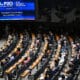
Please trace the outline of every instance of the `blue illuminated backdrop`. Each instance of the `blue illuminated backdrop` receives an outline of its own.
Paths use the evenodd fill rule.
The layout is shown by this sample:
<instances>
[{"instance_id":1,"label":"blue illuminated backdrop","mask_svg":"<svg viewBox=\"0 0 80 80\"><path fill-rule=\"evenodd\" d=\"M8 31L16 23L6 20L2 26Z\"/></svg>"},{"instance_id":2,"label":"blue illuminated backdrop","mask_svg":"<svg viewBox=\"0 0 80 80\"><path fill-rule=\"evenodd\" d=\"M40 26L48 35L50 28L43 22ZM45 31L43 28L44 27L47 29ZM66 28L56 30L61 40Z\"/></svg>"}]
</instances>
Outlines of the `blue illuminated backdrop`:
<instances>
[{"instance_id":1,"label":"blue illuminated backdrop","mask_svg":"<svg viewBox=\"0 0 80 80\"><path fill-rule=\"evenodd\" d=\"M35 7L35 0L1 0L0 3L0 20L35 20L36 15L35 12L36 8Z\"/></svg>"}]
</instances>

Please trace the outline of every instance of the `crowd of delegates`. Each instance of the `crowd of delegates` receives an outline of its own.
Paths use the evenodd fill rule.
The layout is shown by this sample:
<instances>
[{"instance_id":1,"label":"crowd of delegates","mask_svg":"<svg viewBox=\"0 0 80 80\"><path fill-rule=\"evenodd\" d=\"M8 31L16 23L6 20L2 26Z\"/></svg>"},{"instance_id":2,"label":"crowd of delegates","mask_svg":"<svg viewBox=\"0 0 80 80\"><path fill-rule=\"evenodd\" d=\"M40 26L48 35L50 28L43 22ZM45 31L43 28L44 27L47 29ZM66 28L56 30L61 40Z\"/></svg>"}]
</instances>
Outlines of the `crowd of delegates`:
<instances>
[{"instance_id":1,"label":"crowd of delegates","mask_svg":"<svg viewBox=\"0 0 80 80\"><path fill-rule=\"evenodd\" d=\"M71 42L72 52L71 56L67 64L67 66L65 66L63 70L59 76L59 78L57 79L62 80L74 80L75 74L77 71L80 65L80 43L78 41L77 43Z\"/></svg>"},{"instance_id":2,"label":"crowd of delegates","mask_svg":"<svg viewBox=\"0 0 80 80\"><path fill-rule=\"evenodd\" d=\"M70 39L68 36L64 35L59 35L53 34L50 30L48 33L44 34L39 34L41 33L35 34L33 33L29 34L26 32L21 33L16 35L13 34L8 36L8 40L5 43L7 44L2 46L4 47L0 48L0 62L2 71L2 75L0 74L2 77L7 76L8 80L18 80L18 78L22 78L26 76L27 76L27 78L26 80L30 78L29 76L34 76L34 79L32 80L75 80L73 79L76 74L74 73L79 70L80 62L80 43L79 39L75 39L75 38L71 40Z\"/></svg>"},{"instance_id":3,"label":"crowd of delegates","mask_svg":"<svg viewBox=\"0 0 80 80\"><path fill-rule=\"evenodd\" d=\"M13 60L15 56L9 56L11 57L5 56L5 61L2 59L1 58L2 62L1 62L3 66L4 63L4 65L8 62ZM7 55L10 53L6 53L8 51L6 49L6 51L4 54L8 54ZM15 54L17 54L17 52L19 49L18 47L17 50ZM12 45L13 44L9 44L10 48ZM14 37L12 36L8 35L10 36L8 37ZM3 50L2 55L3 53L4 51ZM10 38L9 40L11 41ZM6 45L8 44L7 42ZM12 52L12 48L11 51ZM8 47L7 46L7 48L8 48ZM12 54L13 54L14 53L12 53Z\"/></svg>"},{"instance_id":4,"label":"crowd of delegates","mask_svg":"<svg viewBox=\"0 0 80 80\"><path fill-rule=\"evenodd\" d=\"M58 71L59 71L62 65L64 64L67 55L67 40L66 40L66 37L64 37L61 35L61 38L56 42L57 45L56 46L58 46L58 48L56 49L55 54L53 54L53 56L47 67L48 66L46 69L41 75L40 77L39 80L51 80L53 78L53 75L56 75ZM55 45L53 44L53 45ZM61 46L61 45L63 45ZM45 74L44 73L45 73ZM44 76L45 75L45 76Z\"/></svg>"},{"instance_id":5,"label":"crowd of delegates","mask_svg":"<svg viewBox=\"0 0 80 80\"><path fill-rule=\"evenodd\" d=\"M12 38L16 36L13 35L9 35L7 40L5 41L4 45L0 48L0 52L1 54L0 55L5 54L6 50L8 49L14 38Z\"/></svg>"}]
</instances>

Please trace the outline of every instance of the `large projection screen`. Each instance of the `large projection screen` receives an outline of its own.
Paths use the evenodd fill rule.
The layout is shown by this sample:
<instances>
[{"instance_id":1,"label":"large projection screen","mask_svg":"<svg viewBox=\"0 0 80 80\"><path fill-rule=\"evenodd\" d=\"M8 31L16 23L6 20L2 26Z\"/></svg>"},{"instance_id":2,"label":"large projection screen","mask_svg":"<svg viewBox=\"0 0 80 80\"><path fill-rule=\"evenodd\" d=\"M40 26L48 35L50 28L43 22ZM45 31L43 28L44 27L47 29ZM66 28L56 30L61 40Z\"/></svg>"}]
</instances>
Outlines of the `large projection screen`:
<instances>
[{"instance_id":1,"label":"large projection screen","mask_svg":"<svg viewBox=\"0 0 80 80\"><path fill-rule=\"evenodd\" d=\"M35 20L36 16L36 1L34 0L0 0L0 20Z\"/></svg>"}]
</instances>

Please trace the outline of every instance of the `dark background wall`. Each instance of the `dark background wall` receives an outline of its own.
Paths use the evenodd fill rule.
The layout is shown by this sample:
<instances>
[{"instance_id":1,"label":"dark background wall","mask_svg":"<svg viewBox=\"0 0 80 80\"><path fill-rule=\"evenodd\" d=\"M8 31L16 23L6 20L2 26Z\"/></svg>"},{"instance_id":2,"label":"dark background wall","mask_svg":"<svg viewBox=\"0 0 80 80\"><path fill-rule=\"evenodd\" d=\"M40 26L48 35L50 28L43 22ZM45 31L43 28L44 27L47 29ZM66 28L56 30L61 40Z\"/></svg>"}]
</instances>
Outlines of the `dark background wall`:
<instances>
[{"instance_id":1,"label":"dark background wall","mask_svg":"<svg viewBox=\"0 0 80 80\"><path fill-rule=\"evenodd\" d=\"M17 32L24 32L22 31L26 29L32 32L40 32L38 31L45 32L49 32L47 31L51 30L55 33L63 33L76 34L80 34L80 26L79 28L80 24L78 21L66 24L65 22L63 23L64 22L60 23L62 22L58 23L48 22L33 22L29 21L31 22L25 21L8 21L4 22L0 22L0 27L1 25L0 30L1 31L5 31L7 26L8 28L9 33L14 32L14 33Z\"/></svg>"},{"instance_id":2,"label":"dark background wall","mask_svg":"<svg viewBox=\"0 0 80 80\"><path fill-rule=\"evenodd\" d=\"M80 0L38 0L39 5L41 5L40 8L46 7L47 8L53 8L60 5L65 6L78 7L80 6L79 3L80 5Z\"/></svg>"},{"instance_id":3,"label":"dark background wall","mask_svg":"<svg viewBox=\"0 0 80 80\"><path fill-rule=\"evenodd\" d=\"M80 0L38 0L39 8L39 13L41 16L41 20L43 21L45 21L58 22L56 23L60 22L64 22L69 23L73 21L79 20L80 18Z\"/></svg>"}]
</instances>

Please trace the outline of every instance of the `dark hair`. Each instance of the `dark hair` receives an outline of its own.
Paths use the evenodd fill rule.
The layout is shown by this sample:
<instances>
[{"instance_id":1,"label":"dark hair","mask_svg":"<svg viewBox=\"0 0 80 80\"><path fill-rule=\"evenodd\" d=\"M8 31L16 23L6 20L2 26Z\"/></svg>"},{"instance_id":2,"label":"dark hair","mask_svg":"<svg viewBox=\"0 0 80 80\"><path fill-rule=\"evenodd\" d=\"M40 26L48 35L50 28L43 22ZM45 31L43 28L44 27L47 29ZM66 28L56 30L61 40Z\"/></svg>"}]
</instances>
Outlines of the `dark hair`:
<instances>
[{"instance_id":1,"label":"dark hair","mask_svg":"<svg viewBox=\"0 0 80 80\"><path fill-rule=\"evenodd\" d=\"M24 59L27 60L29 58L27 57Z\"/></svg>"},{"instance_id":2,"label":"dark hair","mask_svg":"<svg viewBox=\"0 0 80 80\"><path fill-rule=\"evenodd\" d=\"M63 80L65 79L65 76L63 75L61 75L62 79Z\"/></svg>"},{"instance_id":3,"label":"dark hair","mask_svg":"<svg viewBox=\"0 0 80 80\"><path fill-rule=\"evenodd\" d=\"M17 48L18 51L20 51L20 48Z\"/></svg>"}]
</instances>

